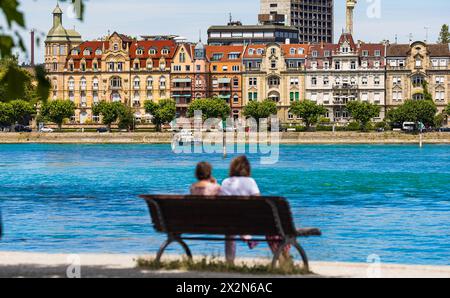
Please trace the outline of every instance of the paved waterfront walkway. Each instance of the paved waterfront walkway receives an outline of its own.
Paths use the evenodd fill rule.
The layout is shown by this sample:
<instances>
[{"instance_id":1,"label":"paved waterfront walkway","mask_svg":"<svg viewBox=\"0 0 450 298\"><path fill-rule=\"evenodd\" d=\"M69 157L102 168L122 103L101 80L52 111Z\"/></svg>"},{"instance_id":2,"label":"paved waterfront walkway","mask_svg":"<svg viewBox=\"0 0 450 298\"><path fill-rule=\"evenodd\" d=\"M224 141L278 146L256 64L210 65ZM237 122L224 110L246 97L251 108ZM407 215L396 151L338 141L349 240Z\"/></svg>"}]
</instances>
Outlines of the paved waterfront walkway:
<instances>
[{"instance_id":1,"label":"paved waterfront walkway","mask_svg":"<svg viewBox=\"0 0 450 298\"><path fill-rule=\"evenodd\" d=\"M278 276L270 276L262 275L255 276L236 274L191 272L175 271L153 271L137 269L135 260L138 256L128 255L98 254L81 254L76 256L72 256L64 254L44 254L13 252L0 252L0 278L7 277L67 277L67 271L71 263L81 262L80 272L82 277L132 277L145 278L166 277L170 278L215 277L256 277L261 278ZM450 278L450 266L424 266L390 265L385 264L381 266L379 273L382 277L390 278L411 277L423 277L428 278L437 277ZM368 264L362 264L318 262L312 262L311 266L312 270L316 275L308 276L309 277L359 277L363 278L367 277ZM258 262L258 260L245 259L244 262ZM377 270L368 270L374 274L378 275ZM305 277L303 276L292 276L295 277Z\"/></svg>"}]
</instances>

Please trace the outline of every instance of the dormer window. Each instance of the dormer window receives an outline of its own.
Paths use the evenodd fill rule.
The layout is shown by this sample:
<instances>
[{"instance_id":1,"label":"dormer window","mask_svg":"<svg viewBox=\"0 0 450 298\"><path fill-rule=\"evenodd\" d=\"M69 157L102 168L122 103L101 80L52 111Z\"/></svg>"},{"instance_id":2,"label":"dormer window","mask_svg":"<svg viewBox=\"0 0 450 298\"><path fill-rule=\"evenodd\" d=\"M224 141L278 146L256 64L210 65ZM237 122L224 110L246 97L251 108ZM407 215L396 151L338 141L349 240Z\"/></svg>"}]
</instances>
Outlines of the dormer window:
<instances>
[{"instance_id":1,"label":"dormer window","mask_svg":"<svg viewBox=\"0 0 450 298\"><path fill-rule=\"evenodd\" d=\"M274 48L271 49L271 54L274 55L276 54L276 49Z\"/></svg>"},{"instance_id":2,"label":"dormer window","mask_svg":"<svg viewBox=\"0 0 450 298\"><path fill-rule=\"evenodd\" d=\"M262 49L258 49L257 52L258 55L262 55L264 52L264 50Z\"/></svg>"},{"instance_id":3,"label":"dormer window","mask_svg":"<svg viewBox=\"0 0 450 298\"><path fill-rule=\"evenodd\" d=\"M381 51L380 50L376 50L375 52L375 56L378 57L382 56L381 55Z\"/></svg>"},{"instance_id":4,"label":"dormer window","mask_svg":"<svg viewBox=\"0 0 450 298\"><path fill-rule=\"evenodd\" d=\"M318 57L318 51L312 51L312 57Z\"/></svg>"},{"instance_id":5,"label":"dormer window","mask_svg":"<svg viewBox=\"0 0 450 298\"><path fill-rule=\"evenodd\" d=\"M298 54L303 55L304 53L304 49L303 48L299 48L298 50Z\"/></svg>"},{"instance_id":6,"label":"dormer window","mask_svg":"<svg viewBox=\"0 0 450 298\"><path fill-rule=\"evenodd\" d=\"M83 55L86 56L90 56L91 55L91 51L89 49L85 49L83 52Z\"/></svg>"},{"instance_id":7,"label":"dormer window","mask_svg":"<svg viewBox=\"0 0 450 298\"><path fill-rule=\"evenodd\" d=\"M77 56L79 55L79 50L77 49L73 49L71 53L72 55Z\"/></svg>"},{"instance_id":8,"label":"dormer window","mask_svg":"<svg viewBox=\"0 0 450 298\"><path fill-rule=\"evenodd\" d=\"M329 50L325 50L327 51L324 51L324 57L330 57L331 56L331 52Z\"/></svg>"},{"instance_id":9,"label":"dormer window","mask_svg":"<svg viewBox=\"0 0 450 298\"><path fill-rule=\"evenodd\" d=\"M162 51L162 55L168 55L170 52L170 50L166 48L165 47Z\"/></svg>"},{"instance_id":10,"label":"dormer window","mask_svg":"<svg viewBox=\"0 0 450 298\"><path fill-rule=\"evenodd\" d=\"M364 57L368 57L369 55L369 51L365 50L363 51L362 52L362 56Z\"/></svg>"},{"instance_id":11,"label":"dormer window","mask_svg":"<svg viewBox=\"0 0 450 298\"><path fill-rule=\"evenodd\" d=\"M157 50L153 48L152 47L149 51L149 54L152 55L156 55L157 54Z\"/></svg>"},{"instance_id":12,"label":"dormer window","mask_svg":"<svg viewBox=\"0 0 450 298\"><path fill-rule=\"evenodd\" d=\"M422 60L418 58L417 57L415 64L416 67L418 68L422 67Z\"/></svg>"},{"instance_id":13,"label":"dormer window","mask_svg":"<svg viewBox=\"0 0 450 298\"><path fill-rule=\"evenodd\" d=\"M254 55L254 49L249 49L248 54L249 52L250 57L252 55Z\"/></svg>"},{"instance_id":14,"label":"dormer window","mask_svg":"<svg viewBox=\"0 0 450 298\"><path fill-rule=\"evenodd\" d=\"M295 48L291 48L290 50L290 54L293 55L297 54L296 53L296 49Z\"/></svg>"},{"instance_id":15,"label":"dormer window","mask_svg":"<svg viewBox=\"0 0 450 298\"><path fill-rule=\"evenodd\" d=\"M99 56L102 55L102 50L101 49L97 49L95 52L95 55Z\"/></svg>"},{"instance_id":16,"label":"dormer window","mask_svg":"<svg viewBox=\"0 0 450 298\"><path fill-rule=\"evenodd\" d=\"M349 53L350 49L349 51L349 47L345 46L341 48L341 52L344 53Z\"/></svg>"},{"instance_id":17,"label":"dormer window","mask_svg":"<svg viewBox=\"0 0 450 298\"><path fill-rule=\"evenodd\" d=\"M144 53L144 49L143 48L139 48L136 50L136 54L139 55L143 55Z\"/></svg>"},{"instance_id":18,"label":"dormer window","mask_svg":"<svg viewBox=\"0 0 450 298\"><path fill-rule=\"evenodd\" d=\"M113 50L115 51L119 51L119 45L118 44L114 44L113 46Z\"/></svg>"}]
</instances>

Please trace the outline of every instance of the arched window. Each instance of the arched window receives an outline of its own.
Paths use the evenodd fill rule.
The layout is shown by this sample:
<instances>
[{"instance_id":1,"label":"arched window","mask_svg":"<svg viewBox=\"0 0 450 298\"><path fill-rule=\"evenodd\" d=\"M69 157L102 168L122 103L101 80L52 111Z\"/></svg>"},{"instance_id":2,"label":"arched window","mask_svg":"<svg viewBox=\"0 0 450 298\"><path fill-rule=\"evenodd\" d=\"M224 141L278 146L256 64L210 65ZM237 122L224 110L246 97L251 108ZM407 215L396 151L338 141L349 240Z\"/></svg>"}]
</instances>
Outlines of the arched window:
<instances>
[{"instance_id":1,"label":"arched window","mask_svg":"<svg viewBox=\"0 0 450 298\"><path fill-rule=\"evenodd\" d=\"M119 92L115 91L113 92L112 92L111 96L111 100L114 102L119 102L121 101L121 97Z\"/></svg>"},{"instance_id":2,"label":"arched window","mask_svg":"<svg viewBox=\"0 0 450 298\"><path fill-rule=\"evenodd\" d=\"M93 81L92 85L93 83L93 90L98 90L99 86L99 81L97 77L94 77Z\"/></svg>"},{"instance_id":3,"label":"arched window","mask_svg":"<svg viewBox=\"0 0 450 298\"><path fill-rule=\"evenodd\" d=\"M425 81L424 77L421 75L416 75L412 77L412 83L414 87L418 87L422 86Z\"/></svg>"},{"instance_id":4,"label":"arched window","mask_svg":"<svg viewBox=\"0 0 450 298\"><path fill-rule=\"evenodd\" d=\"M87 83L86 78L82 77L80 81L80 86L81 90L85 90L86 88Z\"/></svg>"},{"instance_id":5,"label":"arched window","mask_svg":"<svg viewBox=\"0 0 450 298\"><path fill-rule=\"evenodd\" d=\"M74 90L75 85L75 81L73 77L71 77L68 82L69 90Z\"/></svg>"},{"instance_id":6,"label":"arched window","mask_svg":"<svg viewBox=\"0 0 450 298\"><path fill-rule=\"evenodd\" d=\"M136 54L139 55L143 55L144 53L144 48L140 47L136 50Z\"/></svg>"},{"instance_id":7,"label":"arched window","mask_svg":"<svg viewBox=\"0 0 450 298\"><path fill-rule=\"evenodd\" d=\"M72 50L71 53L73 56L78 56L79 54L79 49L76 48Z\"/></svg>"},{"instance_id":8,"label":"arched window","mask_svg":"<svg viewBox=\"0 0 450 298\"><path fill-rule=\"evenodd\" d=\"M116 51L120 50L119 49L119 46L116 42L113 46L113 50Z\"/></svg>"},{"instance_id":9,"label":"arched window","mask_svg":"<svg viewBox=\"0 0 450 298\"><path fill-rule=\"evenodd\" d=\"M84 49L83 54L85 56L90 56L91 54L91 50L89 48L85 48L87 49Z\"/></svg>"},{"instance_id":10,"label":"arched window","mask_svg":"<svg viewBox=\"0 0 450 298\"><path fill-rule=\"evenodd\" d=\"M112 79L111 77L110 83L110 87L114 89L117 89L122 87L122 79L119 77L113 77Z\"/></svg>"},{"instance_id":11,"label":"arched window","mask_svg":"<svg viewBox=\"0 0 450 298\"><path fill-rule=\"evenodd\" d=\"M162 89L166 87L166 79L165 77L161 77L160 80L160 88Z\"/></svg>"},{"instance_id":12,"label":"arched window","mask_svg":"<svg viewBox=\"0 0 450 298\"><path fill-rule=\"evenodd\" d=\"M233 97L233 103L236 103L234 104L239 103L239 96L236 94L234 94Z\"/></svg>"},{"instance_id":13,"label":"arched window","mask_svg":"<svg viewBox=\"0 0 450 298\"><path fill-rule=\"evenodd\" d=\"M133 81L134 90L135 89L139 89L140 87L140 81L139 77L135 77Z\"/></svg>"},{"instance_id":14,"label":"arched window","mask_svg":"<svg viewBox=\"0 0 450 298\"><path fill-rule=\"evenodd\" d=\"M413 100L424 100L424 94L422 93L417 93L413 95Z\"/></svg>"},{"instance_id":15,"label":"arched window","mask_svg":"<svg viewBox=\"0 0 450 298\"><path fill-rule=\"evenodd\" d=\"M280 94L277 92L270 92L268 96L268 98L274 101L275 102L279 102L280 100Z\"/></svg>"},{"instance_id":16,"label":"arched window","mask_svg":"<svg viewBox=\"0 0 450 298\"><path fill-rule=\"evenodd\" d=\"M156 48L152 48L149 50L149 54L152 55L156 55L157 53L157 49Z\"/></svg>"},{"instance_id":17,"label":"arched window","mask_svg":"<svg viewBox=\"0 0 450 298\"><path fill-rule=\"evenodd\" d=\"M152 69L153 68L153 64L152 60L148 60L147 63L147 69Z\"/></svg>"},{"instance_id":18,"label":"arched window","mask_svg":"<svg viewBox=\"0 0 450 298\"><path fill-rule=\"evenodd\" d=\"M147 89L150 90L153 88L153 79L152 77L148 77L147 80Z\"/></svg>"},{"instance_id":19,"label":"arched window","mask_svg":"<svg viewBox=\"0 0 450 298\"><path fill-rule=\"evenodd\" d=\"M269 77L268 82L269 87L271 88L276 87L280 85L280 78L275 76L271 76L273 77Z\"/></svg>"},{"instance_id":20,"label":"arched window","mask_svg":"<svg viewBox=\"0 0 450 298\"><path fill-rule=\"evenodd\" d=\"M99 56L102 55L102 50L99 48L98 48L95 53L95 55Z\"/></svg>"},{"instance_id":21,"label":"arched window","mask_svg":"<svg viewBox=\"0 0 450 298\"><path fill-rule=\"evenodd\" d=\"M164 48L162 51L162 55L168 55L170 52L171 51L167 48Z\"/></svg>"}]
</instances>

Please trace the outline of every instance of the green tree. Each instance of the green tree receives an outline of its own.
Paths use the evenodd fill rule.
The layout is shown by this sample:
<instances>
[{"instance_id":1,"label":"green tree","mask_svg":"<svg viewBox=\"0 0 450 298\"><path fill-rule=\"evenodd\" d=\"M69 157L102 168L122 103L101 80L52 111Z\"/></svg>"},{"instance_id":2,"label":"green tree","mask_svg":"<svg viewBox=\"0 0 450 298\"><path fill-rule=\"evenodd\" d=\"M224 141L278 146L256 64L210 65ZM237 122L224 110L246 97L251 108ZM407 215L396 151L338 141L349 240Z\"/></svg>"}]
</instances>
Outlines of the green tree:
<instances>
[{"instance_id":1,"label":"green tree","mask_svg":"<svg viewBox=\"0 0 450 298\"><path fill-rule=\"evenodd\" d=\"M442 44L446 44L450 43L450 38L449 25L447 24L443 24L439 36L438 43Z\"/></svg>"},{"instance_id":2,"label":"green tree","mask_svg":"<svg viewBox=\"0 0 450 298\"><path fill-rule=\"evenodd\" d=\"M176 115L176 104L174 100L168 99L163 99L156 103L152 101L144 101L144 107L147 113L150 113L153 117L153 122L156 126L157 131L161 131L163 124L168 123L175 119Z\"/></svg>"},{"instance_id":3,"label":"green tree","mask_svg":"<svg viewBox=\"0 0 450 298\"><path fill-rule=\"evenodd\" d=\"M267 99L260 102L258 101L251 101L244 107L243 111L243 115L246 117L250 117L255 119L257 123L258 128L259 126L260 119L264 119L268 118L273 115L276 115L278 110L276 104L273 100Z\"/></svg>"},{"instance_id":4,"label":"green tree","mask_svg":"<svg viewBox=\"0 0 450 298\"><path fill-rule=\"evenodd\" d=\"M10 103L6 103L0 102L0 127L6 127L11 126L13 122L12 117L13 119L13 111L12 107Z\"/></svg>"},{"instance_id":5,"label":"green tree","mask_svg":"<svg viewBox=\"0 0 450 298\"><path fill-rule=\"evenodd\" d=\"M358 122L361 130L366 130L367 126L371 119L379 116L381 108L377 105L366 102L356 101L351 101L347 103L346 108L354 120Z\"/></svg>"},{"instance_id":6,"label":"green tree","mask_svg":"<svg viewBox=\"0 0 450 298\"><path fill-rule=\"evenodd\" d=\"M448 117L449 115L450 117L450 104L448 104L445 110L445 111Z\"/></svg>"},{"instance_id":7,"label":"green tree","mask_svg":"<svg viewBox=\"0 0 450 298\"><path fill-rule=\"evenodd\" d=\"M108 130L111 131L111 125L119 120L119 118L123 112L124 106L121 102L109 102L101 101L101 102L93 106L93 114L96 116L101 116L102 118L102 123L107 126Z\"/></svg>"},{"instance_id":8,"label":"green tree","mask_svg":"<svg viewBox=\"0 0 450 298\"><path fill-rule=\"evenodd\" d=\"M427 100L433 101L433 98L431 93L429 92L428 87L428 82L426 81L425 80L422 84L424 99Z\"/></svg>"},{"instance_id":9,"label":"green tree","mask_svg":"<svg viewBox=\"0 0 450 298\"><path fill-rule=\"evenodd\" d=\"M62 128L62 124L64 120L73 116L76 108L75 104L69 100L54 100L56 101L51 101L44 104L41 109L41 115L44 119L52 122L58 125L58 128L61 132Z\"/></svg>"},{"instance_id":10,"label":"green tree","mask_svg":"<svg viewBox=\"0 0 450 298\"><path fill-rule=\"evenodd\" d=\"M22 100L15 100L8 103L11 105L13 113L12 116L13 124L18 123L23 125L27 125L32 116L32 115L36 113L34 106L29 102Z\"/></svg>"},{"instance_id":11,"label":"green tree","mask_svg":"<svg viewBox=\"0 0 450 298\"><path fill-rule=\"evenodd\" d=\"M218 98L208 98L204 99L196 99L189 105L188 110L188 117L193 117L195 111L202 111L202 116L204 120L210 118L217 118L224 119L228 117L231 113L231 109L225 100Z\"/></svg>"},{"instance_id":12,"label":"green tree","mask_svg":"<svg viewBox=\"0 0 450 298\"><path fill-rule=\"evenodd\" d=\"M443 113L439 113L439 114L435 116L434 121L434 125L432 125L436 128L440 128L444 123L446 119L446 115Z\"/></svg>"},{"instance_id":13,"label":"green tree","mask_svg":"<svg viewBox=\"0 0 450 298\"><path fill-rule=\"evenodd\" d=\"M135 118L133 109L130 107L123 105L119 113L118 125L119 129L125 129L129 131L135 129Z\"/></svg>"},{"instance_id":14,"label":"green tree","mask_svg":"<svg viewBox=\"0 0 450 298\"><path fill-rule=\"evenodd\" d=\"M307 130L309 130L311 126L317 123L320 117L326 114L327 110L324 106L318 104L310 100L304 100L304 101L292 103L289 112L294 115L301 118L305 124Z\"/></svg>"},{"instance_id":15,"label":"green tree","mask_svg":"<svg viewBox=\"0 0 450 298\"><path fill-rule=\"evenodd\" d=\"M392 123L415 122L421 122L426 125L433 126L435 121L435 117L437 112L437 108L433 101L423 100L406 100L405 103L394 109L389 110L386 118Z\"/></svg>"}]
</instances>

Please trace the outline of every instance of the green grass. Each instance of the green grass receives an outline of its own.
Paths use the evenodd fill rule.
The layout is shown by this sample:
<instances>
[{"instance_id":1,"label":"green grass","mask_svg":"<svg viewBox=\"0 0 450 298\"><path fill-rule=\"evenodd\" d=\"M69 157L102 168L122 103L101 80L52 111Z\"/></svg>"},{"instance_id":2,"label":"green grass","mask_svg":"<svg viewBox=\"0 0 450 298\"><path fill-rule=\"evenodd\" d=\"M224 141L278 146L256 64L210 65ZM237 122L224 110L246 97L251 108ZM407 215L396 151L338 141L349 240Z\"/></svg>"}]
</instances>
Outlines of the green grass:
<instances>
[{"instance_id":1,"label":"green grass","mask_svg":"<svg viewBox=\"0 0 450 298\"><path fill-rule=\"evenodd\" d=\"M238 265L231 265L214 257L209 258L204 256L202 259L190 261L189 259L185 258L180 260L162 261L159 263L154 260L156 259L147 259L141 258L137 259L137 267L150 270L175 270L209 272L232 273L263 275L301 275L312 274L310 272L301 267L295 265L291 260L283 262L276 268L272 268L270 264L251 264L242 263Z\"/></svg>"}]
</instances>

